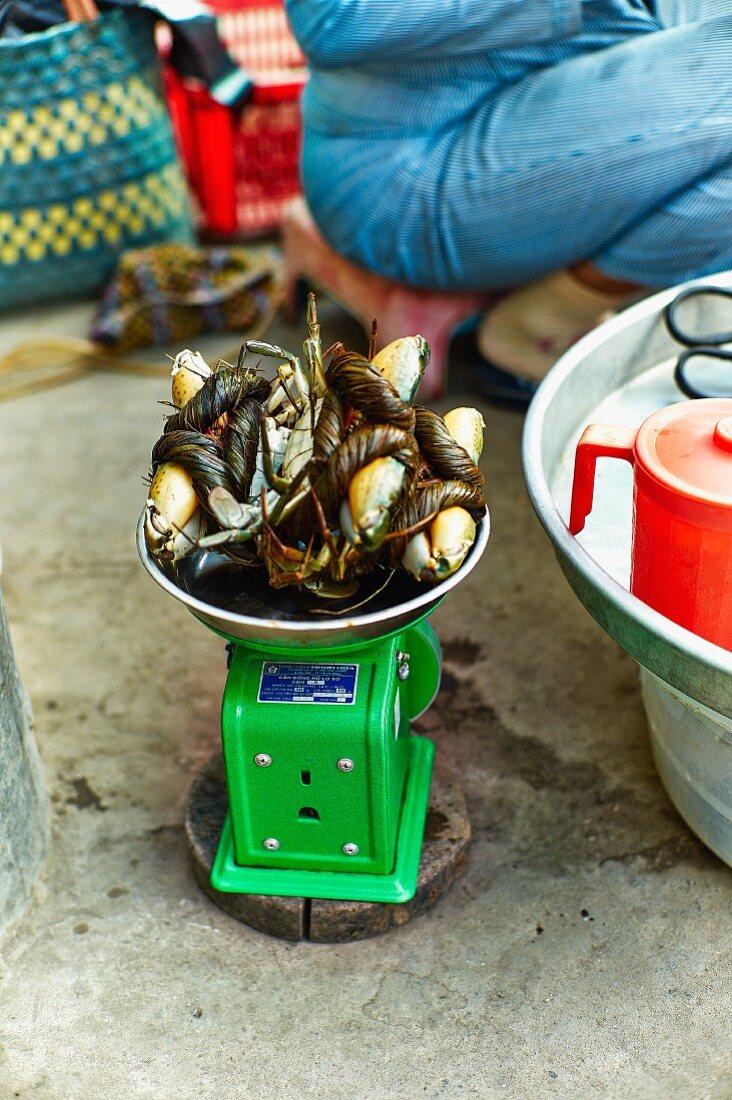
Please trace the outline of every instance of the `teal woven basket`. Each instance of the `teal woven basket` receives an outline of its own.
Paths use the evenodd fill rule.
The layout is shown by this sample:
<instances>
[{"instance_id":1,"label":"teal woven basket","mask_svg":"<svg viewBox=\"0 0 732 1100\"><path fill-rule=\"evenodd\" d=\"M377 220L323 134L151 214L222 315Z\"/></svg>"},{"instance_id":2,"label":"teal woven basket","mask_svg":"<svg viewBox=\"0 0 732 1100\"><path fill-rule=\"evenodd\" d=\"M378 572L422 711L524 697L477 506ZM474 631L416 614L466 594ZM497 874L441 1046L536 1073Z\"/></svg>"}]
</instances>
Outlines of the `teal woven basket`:
<instances>
[{"instance_id":1,"label":"teal woven basket","mask_svg":"<svg viewBox=\"0 0 732 1100\"><path fill-rule=\"evenodd\" d=\"M88 294L101 287L111 275L119 255L128 248L168 240L193 241L188 195L172 138L153 37L153 20L149 13L114 11L86 24L66 23L42 33L0 41L0 309L43 300Z\"/></svg>"}]
</instances>

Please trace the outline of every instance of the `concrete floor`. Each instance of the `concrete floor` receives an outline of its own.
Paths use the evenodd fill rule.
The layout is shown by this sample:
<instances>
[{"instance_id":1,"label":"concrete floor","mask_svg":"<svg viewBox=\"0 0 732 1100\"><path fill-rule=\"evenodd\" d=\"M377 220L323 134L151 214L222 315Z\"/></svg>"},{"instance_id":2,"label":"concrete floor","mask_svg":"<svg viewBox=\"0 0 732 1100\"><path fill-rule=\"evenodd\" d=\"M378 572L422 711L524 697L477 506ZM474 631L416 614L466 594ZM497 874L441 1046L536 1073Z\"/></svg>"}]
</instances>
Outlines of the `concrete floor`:
<instances>
[{"instance_id":1,"label":"concrete floor","mask_svg":"<svg viewBox=\"0 0 732 1100\"><path fill-rule=\"evenodd\" d=\"M218 711L225 674L223 644L152 584L137 561L133 538L151 446L158 433L168 381L99 375L0 406L3 586L20 669L35 708L38 738L55 814L50 854L30 908L0 940L0 1100L99 1100L103 1098L347 1098L590 1097L728 1100L732 1095L730 969L731 872L692 837L664 795L651 760L635 667L585 614L566 584L526 497L520 467L521 416L487 409L486 468L494 534L480 567L434 616L446 652L445 690L420 726L461 766L476 835L466 875L434 911L382 939L332 947L274 941L233 922L201 895L188 866L181 824L188 784L217 746ZM355 331L333 307L323 317L326 341ZM474 401L466 382L456 370L448 404ZM5 346L39 320L30 314L0 332ZM87 310L65 315L65 328L83 332ZM299 336L277 324L276 339L294 347ZM44 327L58 332L62 318L51 312Z\"/></svg>"}]
</instances>

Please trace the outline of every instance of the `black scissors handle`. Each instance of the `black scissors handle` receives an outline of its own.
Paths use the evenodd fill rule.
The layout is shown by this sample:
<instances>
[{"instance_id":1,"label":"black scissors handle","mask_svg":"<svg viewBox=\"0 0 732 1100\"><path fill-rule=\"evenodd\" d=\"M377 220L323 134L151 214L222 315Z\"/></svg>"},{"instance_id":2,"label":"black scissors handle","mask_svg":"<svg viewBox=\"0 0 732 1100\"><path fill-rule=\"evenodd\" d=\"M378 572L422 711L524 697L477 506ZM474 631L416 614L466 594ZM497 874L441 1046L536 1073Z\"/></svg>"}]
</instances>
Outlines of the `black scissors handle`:
<instances>
[{"instance_id":1,"label":"black scissors handle","mask_svg":"<svg viewBox=\"0 0 732 1100\"><path fill-rule=\"evenodd\" d=\"M680 390L687 396L694 399L701 399L718 396L728 396L726 395L715 395L699 388L689 381L686 372L687 365L691 359L704 357L717 359L732 364L732 350L725 350L713 345L702 345L697 347L690 348L680 354L677 361L674 372L674 379Z\"/></svg>"},{"instance_id":2,"label":"black scissors handle","mask_svg":"<svg viewBox=\"0 0 732 1100\"><path fill-rule=\"evenodd\" d=\"M679 343L688 349L680 354L674 372L674 379L680 390L687 396L693 399L701 399L718 396L701 389L690 382L687 373L687 366L692 358L710 358L726 363L732 364L732 351L723 349L722 345L732 343L732 331L698 335L693 335L685 331L678 319L678 310L682 304L693 298L715 296L732 302L732 289L711 285L697 285L680 292L664 309L663 318L668 332Z\"/></svg>"},{"instance_id":3,"label":"black scissors handle","mask_svg":"<svg viewBox=\"0 0 732 1100\"><path fill-rule=\"evenodd\" d=\"M732 331L700 335L692 335L685 331L677 319L678 308L685 302L697 297L715 296L732 300L732 289L710 285L702 285L688 288L680 293L665 307L663 316L667 328L672 337L684 346L712 348L732 342Z\"/></svg>"}]
</instances>

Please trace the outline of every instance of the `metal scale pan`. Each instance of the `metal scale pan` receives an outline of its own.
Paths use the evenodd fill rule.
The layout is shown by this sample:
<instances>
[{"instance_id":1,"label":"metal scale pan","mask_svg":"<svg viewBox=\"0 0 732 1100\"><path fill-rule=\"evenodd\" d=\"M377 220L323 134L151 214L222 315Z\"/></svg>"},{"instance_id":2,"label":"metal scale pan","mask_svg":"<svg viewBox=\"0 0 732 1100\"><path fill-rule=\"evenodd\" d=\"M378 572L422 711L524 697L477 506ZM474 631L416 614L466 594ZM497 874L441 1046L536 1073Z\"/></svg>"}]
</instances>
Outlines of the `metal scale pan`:
<instances>
[{"instance_id":1,"label":"metal scale pan","mask_svg":"<svg viewBox=\"0 0 732 1100\"><path fill-rule=\"evenodd\" d=\"M434 587L421 584L402 571L397 571L387 586L359 609L339 615L322 613L338 609L339 604L300 596L292 587L276 590L269 587L264 571L247 569L233 563L224 555L215 551L195 551L174 565L158 561L150 553L144 540L144 512L138 523L137 534L138 553L148 573L167 592L188 607L194 616L215 631L233 640L256 643L268 648L340 648L354 646L401 631L427 617L439 604L447 593L464 579L476 566L488 541L490 526L488 514L478 523L475 543L464 563L450 578ZM363 579L359 593L343 602L347 606L360 603L383 583L385 575L380 572Z\"/></svg>"}]
</instances>

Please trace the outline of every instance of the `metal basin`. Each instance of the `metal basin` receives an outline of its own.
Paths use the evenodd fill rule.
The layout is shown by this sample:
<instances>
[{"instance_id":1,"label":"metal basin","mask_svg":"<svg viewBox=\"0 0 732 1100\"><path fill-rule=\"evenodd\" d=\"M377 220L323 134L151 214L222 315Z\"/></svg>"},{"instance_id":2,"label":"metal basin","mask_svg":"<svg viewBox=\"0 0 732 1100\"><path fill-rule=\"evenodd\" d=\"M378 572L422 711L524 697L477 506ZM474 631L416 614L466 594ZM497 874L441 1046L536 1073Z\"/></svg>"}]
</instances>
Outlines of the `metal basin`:
<instances>
[{"instance_id":1,"label":"metal basin","mask_svg":"<svg viewBox=\"0 0 732 1100\"><path fill-rule=\"evenodd\" d=\"M632 504L632 475L626 463L599 462L596 495L597 503L585 534L578 539L569 534L567 522L575 445L586 424L595 421L638 425L655 409L682 399L672 380L673 363L680 349L666 332L660 312L681 288L675 288L644 300L593 331L562 357L540 388L527 415L523 444L524 472L531 501L551 541L569 583L592 616L641 665L692 700L728 718L732 717L732 654L687 631L639 601L628 590ZM729 305L708 298L700 327L708 331L729 329ZM702 281L731 287L732 273Z\"/></svg>"},{"instance_id":2,"label":"metal basin","mask_svg":"<svg viewBox=\"0 0 732 1100\"><path fill-rule=\"evenodd\" d=\"M398 632L428 616L450 590L462 581L476 566L485 549L491 531L488 513L478 524L475 543L462 566L453 576L435 587L421 585L403 572L397 573L383 591L375 594L362 611L358 609L339 615L328 614L329 602L304 599L291 588L275 590L269 587L262 573L234 565L222 554L211 551L196 551L175 565L160 562L150 554L144 540L144 511L137 526L137 549L143 565L156 582L210 628L230 639L257 643L268 648L340 648L357 645ZM371 593L362 583L362 591L347 601L347 605L357 604Z\"/></svg>"},{"instance_id":3,"label":"metal basin","mask_svg":"<svg viewBox=\"0 0 732 1100\"><path fill-rule=\"evenodd\" d=\"M524 435L524 473L534 508L553 544L566 578L590 614L641 666L641 684L655 761L666 790L686 822L717 855L732 864L732 653L694 635L648 607L629 592L632 515L632 472L626 463L599 460L594 508L585 530L578 539L570 535L567 526L576 443L588 422L638 425L656 409L683 398L673 383L673 366L679 349L666 332L660 313L680 288L649 298L598 328L575 346L557 364L539 390L529 410ZM698 329L708 331L729 329L729 312L715 299L707 299ZM732 286L732 273L703 282Z\"/></svg>"}]
</instances>

